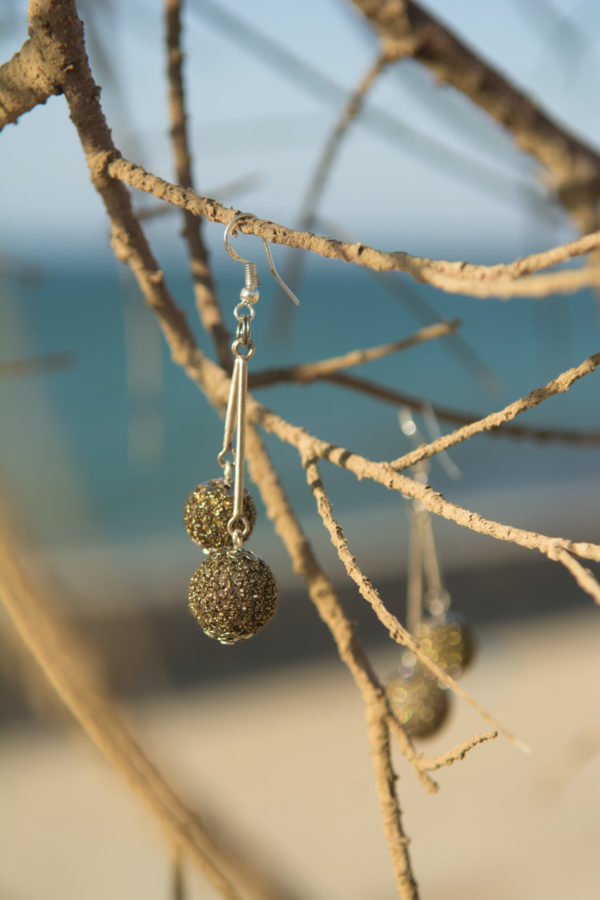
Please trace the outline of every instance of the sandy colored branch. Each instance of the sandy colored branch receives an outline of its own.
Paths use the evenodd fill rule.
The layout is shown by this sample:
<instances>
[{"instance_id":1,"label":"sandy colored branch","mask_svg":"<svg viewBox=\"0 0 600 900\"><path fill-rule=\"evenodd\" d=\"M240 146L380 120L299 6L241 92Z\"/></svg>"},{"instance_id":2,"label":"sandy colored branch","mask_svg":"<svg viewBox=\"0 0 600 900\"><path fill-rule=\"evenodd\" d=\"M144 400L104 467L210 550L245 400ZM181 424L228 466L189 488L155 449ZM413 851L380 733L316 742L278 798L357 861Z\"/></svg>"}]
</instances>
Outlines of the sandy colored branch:
<instances>
[{"instance_id":1,"label":"sandy colored branch","mask_svg":"<svg viewBox=\"0 0 600 900\"><path fill-rule=\"evenodd\" d=\"M418 900L418 890L411 868L407 839L404 835L396 790L396 776L392 767L388 722L391 715L385 692L356 636L353 626L345 614L338 595L329 578L320 565L288 499L256 429L250 427L247 432L248 462L250 475L259 488L267 513L286 548L296 573L305 580L310 597L320 617L330 630L340 657L350 671L365 703L369 737L376 775L376 787L383 818L384 833L389 848L400 897L404 900ZM417 756L403 731L401 747L413 765ZM425 772L417 769L417 773L428 789L436 788Z\"/></svg>"},{"instance_id":2,"label":"sandy colored branch","mask_svg":"<svg viewBox=\"0 0 600 900\"><path fill-rule=\"evenodd\" d=\"M240 900L248 890L258 900L283 900L288 895L270 880L254 863L250 864L244 857L222 838L216 838L215 829L208 831L197 814L187 808L136 743L90 669L86 665L87 654L85 646L54 615L51 608L31 586L5 535L0 532L0 596L19 634L59 696L97 747L145 805L161 827L169 845L183 849L221 897Z\"/></svg>"},{"instance_id":3,"label":"sandy colored branch","mask_svg":"<svg viewBox=\"0 0 600 900\"><path fill-rule=\"evenodd\" d=\"M0 377L20 377L32 375L44 374L56 371L61 371L70 367L75 363L75 356L70 352L61 352L27 359L0 360Z\"/></svg>"},{"instance_id":4,"label":"sandy colored branch","mask_svg":"<svg viewBox=\"0 0 600 900\"><path fill-rule=\"evenodd\" d=\"M354 120L359 116L367 96L379 77L387 68L389 64L398 59L398 55L393 50L389 52L384 49L370 66L355 90L351 95L344 107L339 119L326 142L314 173L308 186L302 206L300 219L302 230L308 230L312 228L314 221L314 213L321 197L329 174L341 147L345 136Z\"/></svg>"},{"instance_id":5,"label":"sandy colored branch","mask_svg":"<svg viewBox=\"0 0 600 900\"><path fill-rule=\"evenodd\" d=\"M265 387L282 382L289 382L301 384L309 383L314 380L324 380L371 396L396 406L406 406L414 410L426 413L432 412L440 420L462 425L472 425L483 419L479 414L467 413L442 406L361 377L336 370L338 366L333 364L340 360L340 368L369 361L361 358L355 363L355 355L361 351L353 351L345 356L342 356L328 360L285 368L265 370L254 374L249 379L250 386L256 388ZM483 429L491 436L544 441L556 441L580 445L600 445L600 432L584 432L520 425L511 425L501 422L501 428ZM389 344L381 348L389 347L391 352L395 352L397 344Z\"/></svg>"},{"instance_id":6,"label":"sandy colored branch","mask_svg":"<svg viewBox=\"0 0 600 900\"><path fill-rule=\"evenodd\" d=\"M10 60L0 67L0 131L5 125L17 122L19 117L36 106L45 103L49 97L61 92L60 86L52 78L52 66L47 66L47 58L56 55L56 49L53 42L43 30L36 27L35 18L31 23L31 36L13 56Z\"/></svg>"},{"instance_id":7,"label":"sandy colored branch","mask_svg":"<svg viewBox=\"0 0 600 900\"><path fill-rule=\"evenodd\" d=\"M410 633L385 606L378 592L360 568L350 549L341 526L335 519L331 503L321 479L317 459L306 451L301 454L308 484L315 498L319 514L342 563L349 577L354 581L363 597L369 604L394 641L411 650L419 660L443 684L455 692L510 741L521 749L524 745L513 734L486 711L450 676L423 651L420 645Z\"/></svg>"},{"instance_id":8,"label":"sandy colored branch","mask_svg":"<svg viewBox=\"0 0 600 900\"><path fill-rule=\"evenodd\" d=\"M399 52L410 56L429 68L438 82L452 86L463 93L511 133L519 147L542 163L561 201L577 221L582 231L587 231L590 218L590 205L600 200L600 155L557 123L525 94L517 89L501 74L413 0L350 0L371 23L379 35Z\"/></svg>"},{"instance_id":9,"label":"sandy colored branch","mask_svg":"<svg viewBox=\"0 0 600 900\"><path fill-rule=\"evenodd\" d=\"M183 74L183 53L181 47L181 12L182 0L166 0L165 8L167 55L167 69L169 92L169 109L171 125L171 139L174 155L177 181L184 187L193 189L193 182L186 113ZM183 235L187 244L190 264L190 269L197 308L206 331L213 338L221 364L226 368L231 364L230 346L231 336L224 323L210 268L208 254L201 232L202 219L184 210L183 215Z\"/></svg>"},{"instance_id":10,"label":"sandy colored branch","mask_svg":"<svg viewBox=\"0 0 600 900\"><path fill-rule=\"evenodd\" d=\"M555 558L565 566L582 589L592 596L596 603L600 605L600 585L591 570L583 566L572 554L569 550L563 547L558 547L555 552L555 556L549 558Z\"/></svg>"},{"instance_id":11,"label":"sandy colored branch","mask_svg":"<svg viewBox=\"0 0 600 900\"><path fill-rule=\"evenodd\" d=\"M403 251L387 252L375 249L361 242L350 243L311 233L297 231L247 213L238 230L243 233L262 237L270 242L316 253L322 257L336 259L369 268L375 271L398 271L407 273L417 281L430 284L446 292L473 296L479 298L544 297L554 293L568 293L600 283L600 266L583 269L572 269L539 275L532 274L600 248L600 231L595 232L584 237L517 260L511 263L488 266L470 264L463 261L447 261L414 256ZM225 206L217 200L199 195L190 190L171 183L114 153L106 153L97 161L110 177L211 221L227 225L240 211Z\"/></svg>"},{"instance_id":12,"label":"sandy colored branch","mask_svg":"<svg viewBox=\"0 0 600 900\"><path fill-rule=\"evenodd\" d=\"M359 116L368 93L376 82L379 76L397 56L384 51L380 53L374 63L370 66L357 87L345 104L341 114L326 142L311 179L306 189L299 216L299 226L302 231L312 230L315 223L315 213L322 195L330 172L352 122ZM295 287L299 283L306 256L296 253L290 260L290 264L286 273L286 280Z\"/></svg>"},{"instance_id":13,"label":"sandy colored branch","mask_svg":"<svg viewBox=\"0 0 600 900\"><path fill-rule=\"evenodd\" d=\"M249 386L254 387L262 387L282 382L308 383L331 375L339 370L360 365L377 360L394 353L400 352L422 343L455 333L460 325L460 320L439 323L423 328L407 338L368 349L358 349L339 356L313 362L286 367L263 370L249 376Z\"/></svg>"},{"instance_id":14,"label":"sandy colored branch","mask_svg":"<svg viewBox=\"0 0 600 900\"><path fill-rule=\"evenodd\" d=\"M371 396L396 406L406 406L413 410L434 414L437 419L463 425L471 425L480 421L482 417L473 413L460 412L396 390L364 378L342 372L319 376L330 382ZM520 425L511 425L503 422L501 427L485 431L491 436L544 441L556 441L580 445L600 445L600 432L584 432Z\"/></svg>"},{"instance_id":15,"label":"sandy colored branch","mask_svg":"<svg viewBox=\"0 0 600 900\"><path fill-rule=\"evenodd\" d=\"M448 142L416 129L412 120L408 123L403 115L395 116L390 114L389 108L372 104L364 110L357 122L396 150L400 147L436 171L443 169L448 176L475 187L488 196L512 206L514 196L518 194L524 202L531 200L534 205L540 201L540 191L526 180L512 177L474 157L453 149ZM260 59L261 64L271 66L278 81L283 74L298 89L304 89L315 101L337 109L347 102L347 90L308 62L305 53L298 55L269 37L267 33L258 29L256 23L225 10L222 4L203 0L202 4L194 4L193 11L221 32L227 41L232 41L246 53L251 53ZM395 45L383 41L386 55L397 56Z\"/></svg>"},{"instance_id":16,"label":"sandy colored branch","mask_svg":"<svg viewBox=\"0 0 600 900\"><path fill-rule=\"evenodd\" d=\"M502 409L439 438L428 444L423 444L414 450L394 460L391 464L396 470L408 468L420 460L427 459L436 454L481 433L500 427L520 414L539 405L551 396L568 391L574 383L584 376L594 372L600 363L600 352L586 359L578 366L565 371L545 385L530 392L527 396L515 401Z\"/></svg>"},{"instance_id":17,"label":"sandy colored branch","mask_svg":"<svg viewBox=\"0 0 600 900\"><path fill-rule=\"evenodd\" d=\"M498 731L492 731L484 734L478 734L444 754L434 758L424 759L420 760L420 764L425 771L434 771L464 759L467 753L479 745L485 742L498 738Z\"/></svg>"}]
</instances>

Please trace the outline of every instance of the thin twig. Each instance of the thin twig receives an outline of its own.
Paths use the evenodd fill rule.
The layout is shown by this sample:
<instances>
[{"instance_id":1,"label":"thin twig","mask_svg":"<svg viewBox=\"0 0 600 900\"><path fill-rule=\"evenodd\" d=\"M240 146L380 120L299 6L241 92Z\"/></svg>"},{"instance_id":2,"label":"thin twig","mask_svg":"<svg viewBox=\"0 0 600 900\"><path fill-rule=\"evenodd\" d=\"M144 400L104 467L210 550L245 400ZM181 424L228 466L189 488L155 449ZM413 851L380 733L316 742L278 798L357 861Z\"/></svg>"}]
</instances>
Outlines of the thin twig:
<instances>
[{"instance_id":1,"label":"thin twig","mask_svg":"<svg viewBox=\"0 0 600 900\"><path fill-rule=\"evenodd\" d=\"M396 390L361 377L340 372L325 376L322 379L346 388L367 394L378 399L396 406L404 406L426 413L432 411L436 418L457 424L472 425L481 421L482 417L476 414L460 412ZM580 445L596 445L600 443L600 432L580 432L546 427L538 428L532 426L507 424L504 420L499 426L484 430L489 436L542 441L557 441Z\"/></svg>"},{"instance_id":2,"label":"thin twig","mask_svg":"<svg viewBox=\"0 0 600 900\"><path fill-rule=\"evenodd\" d=\"M483 418L478 414L461 412L405 393L362 377L341 372L336 372L325 374L313 374L309 380L305 376L305 369L315 365L310 363L303 366L266 370L257 373L249 378L250 386L256 388L266 387L282 381L303 384L315 379L327 381L370 396L395 406L404 406L422 412L433 412L437 419L461 425L471 425ZM492 428L486 432L489 436L542 441L556 441L579 445L600 445L600 432L582 432L551 428L537 428L532 426L503 424L497 428ZM301 377L294 377L298 369Z\"/></svg>"},{"instance_id":3,"label":"thin twig","mask_svg":"<svg viewBox=\"0 0 600 900\"><path fill-rule=\"evenodd\" d=\"M364 364L407 349L422 343L455 333L460 325L460 319L438 323L421 329L405 339L371 348L354 350L342 355L314 362L287 367L269 369L260 371L249 376L249 386L254 387L263 387L282 382L308 383L315 380L325 378L335 373L339 370Z\"/></svg>"},{"instance_id":4,"label":"thin twig","mask_svg":"<svg viewBox=\"0 0 600 900\"><path fill-rule=\"evenodd\" d=\"M311 231L315 223L315 213L320 199L323 193L327 179L342 145L344 138L353 122L359 116L368 93L376 82L379 76L391 62L398 59L397 54L391 54L384 50L369 68L344 106L340 116L326 142L305 193L299 216L299 229L303 231ZM284 279L296 289L299 284L306 256L296 253L291 259Z\"/></svg>"},{"instance_id":5,"label":"thin twig","mask_svg":"<svg viewBox=\"0 0 600 900\"><path fill-rule=\"evenodd\" d=\"M420 764L425 771L434 771L459 761L463 760L468 752L477 746L483 743L498 738L498 731L492 731L484 734L478 734L444 754L434 758L420 760Z\"/></svg>"},{"instance_id":6,"label":"thin twig","mask_svg":"<svg viewBox=\"0 0 600 900\"><path fill-rule=\"evenodd\" d=\"M563 203L577 219L579 205L588 206L600 197L600 155L553 120L525 94L517 89L499 72L477 55L433 16L412 0L350 0L367 17L379 34L400 52L412 57L429 68L438 82L450 84L463 93L511 132L520 148L533 156L546 168Z\"/></svg>"},{"instance_id":7,"label":"thin twig","mask_svg":"<svg viewBox=\"0 0 600 900\"><path fill-rule=\"evenodd\" d=\"M416 129L412 121L408 124L397 115L391 115L389 109L371 104L362 114L359 123L396 148L400 147L437 171L441 169L451 177L477 188L496 200L513 205L513 197L532 198L534 206L540 203L541 193L526 180L510 176L469 154L455 150L446 142ZM243 51L259 57L262 64L272 65L278 77L282 74L292 81L296 89L303 89L318 101L337 108L346 101L347 93L345 89L302 57L293 53L252 24L225 10L222 4L204 0L196 3L194 8L206 21L217 27L227 40L236 42ZM399 55L393 45L390 49L391 55ZM383 44L391 43L384 39Z\"/></svg>"},{"instance_id":8,"label":"thin twig","mask_svg":"<svg viewBox=\"0 0 600 900\"><path fill-rule=\"evenodd\" d=\"M183 74L183 52L181 48L181 12L182 0L166 0L165 9L169 96L169 108L171 124L171 136L177 180L183 187L194 189L187 128L187 120ZM202 219L184 210L183 215L183 235L187 243L190 268L197 308L206 331L213 338L221 364L226 368L231 365L231 355L229 351L231 336L224 323L209 263L209 257L201 232Z\"/></svg>"},{"instance_id":9,"label":"thin twig","mask_svg":"<svg viewBox=\"0 0 600 900\"><path fill-rule=\"evenodd\" d=\"M73 353L69 352L62 352L26 359L0 360L0 377L20 377L32 375L45 374L49 372L61 371L70 367L75 361L75 357Z\"/></svg>"},{"instance_id":10,"label":"thin twig","mask_svg":"<svg viewBox=\"0 0 600 900\"><path fill-rule=\"evenodd\" d=\"M555 558L565 566L582 589L592 596L596 603L600 605L600 585L594 576L591 570L581 565L566 548L560 547L556 551L555 557L549 554L550 558Z\"/></svg>"},{"instance_id":11,"label":"thin twig","mask_svg":"<svg viewBox=\"0 0 600 900\"><path fill-rule=\"evenodd\" d=\"M262 441L255 428L249 427L247 431L248 462L250 475L259 488L267 513L286 548L296 573L302 576L306 583L309 595L321 618L330 630L340 657L350 671L366 705L368 729L376 776L376 788L383 817L384 831L390 852L400 896L409 900L418 900L418 890L412 873L407 840L403 831L395 783L396 777L392 767L388 723L392 715L385 692L359 642L352 624L347 617L331 581L320 565L279 480ZM408 738L402 733L401 748L414 765L416 755ZM427 789L434 784L425 774L416 769Z\"/></svg>"},{"instance_id":12,"label":"thin twig","mask_svg":"<svg viewBox=\"0 0 600 900\"><path fill-rule=\"evenodd\" d=\"M347 101L336 124L326 142L306 191L300 214L301 231L312 230L317 206L333 164L351 125L361 113L367 94L374 86L378 78L390 64L398 59L398 54L384 49L370 66Z\"/></svg>"},{"instance_id":13,"label":"thin twig","mask_svg":"<svg viewBox=\"0 0 600 900\"><path fill-rule=\"evenodd\" d=\"M600 352L587 358L578 366L567 370L543 386L532 391L525 397L515 401L502 409L439 438L428 444L423 444L414 450L392 461L391 465L397 470L408 468L417 462L428 458L476 435L500 427L520 414L539 405L551 396L568 391L575 382L594 371L600 364Z\"/></svg>"}]
</instances>

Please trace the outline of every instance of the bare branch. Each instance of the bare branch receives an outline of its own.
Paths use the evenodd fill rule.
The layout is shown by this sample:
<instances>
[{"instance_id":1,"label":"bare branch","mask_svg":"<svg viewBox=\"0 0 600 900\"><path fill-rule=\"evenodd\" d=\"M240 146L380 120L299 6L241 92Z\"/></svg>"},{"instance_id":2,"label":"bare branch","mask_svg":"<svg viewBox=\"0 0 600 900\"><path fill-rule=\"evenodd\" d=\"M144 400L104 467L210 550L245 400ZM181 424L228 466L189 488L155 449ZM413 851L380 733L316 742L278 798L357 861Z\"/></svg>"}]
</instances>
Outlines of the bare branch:
<instances>
[{"instance_id":1,"label":"bare branch","mask_svg":"<svg viewBox=\"0 0 600 900\"><path fill-rule=\"evenodd\" d=\"M536 158L551 176L562 203L571 213L584 231L588 229L590 205L595 205L600 197L600 155L555 122L525 94L518 90L501 74L477 55L445 27L413 0L350 0L368 18L379 34L400 52L410 56L431 69L437 81L457 88L512 133L519 147Z\"/></svg>"},{"instance_id":2,"label":"bare branch","mask_svg":"<svg viewBox=\"0 0 600 900\"><path fill-rule=\"evenodd\" d=\"M465 413L432 403L424 399L405 394L387 386L357 376L344 373L335 373L330 375L322 376L323 380L367 394L385 402L400 406L406 406L415 410L424 412L433 411L436 418L458 424L470 425L482 419L479 415ZM502 423L502 427L485 432L490 436L546 441L558 441L578 445L595 445L600 443L600 432L575 432L566 430L506 424Z\"/></svg>"},{"instance_id":3,"label":"bare branch","mask_svg":"<svg viewBox=\"0 0 600 900\"><path fill-rule=\"evenodd\" d=\"M166 0L165 10L168 65L169 105L171 124L171 137L175 160L176 176L182 186L193 189L191 160L187 130L187 119L182 68L183 54L180 43L181 31L181 0ZM212 336L221 364L226 368L232 364L229 349L231 336L224 324L210 268L208 254L201 232L201 219L184 210L183 215L184 226L183 234L187 244L196 304L205 329Z\"/></svg>"},{"instance_id":4,"label":"bare branch","mask_svg":"<svg viewBox=\"0 0 600 900\"><path fill-rule=\"evenodd\" d=\"M596 603L600 605L600 585L591 571L580 564L566 548L557 548L555 558L563 564L570 572L576 581L582 589L592 596Z\"/></svg>"},{"instance_id":5,"label":"bare branch","mask_svg":"<svg viewBox=\"0 0 600 900\"><path fill-rule=\"evenodd\" d=\"M17 121L19 117L40 104L44 104L50 96L62 93L60 88L49 75L49 70L46 64L46 54L57 54L53 42L48 40L46 34L40 29L32 27L32 35L11 59L0 67L0 131L6 125Z\"/></svg>"},{"instance_id":6,"label":"bare branch","mask_svg":"<svg viewBox=\"0 0 600 900\"><path fill-rule=\"evenodd\" d=\"M360 115L366 96L376 82L380 74L387 68L390 63L398 58L396 54L390 54L384 50L369 68L357 87L343 107L341 114L326 142L304 195L299 217L299 226L302 231L312 230L315 224L315 212L324 189L327 179L347 133L353 121ZM300 280L305 259L304 255L297 254L291 257L285 280L293 286L297 286Z\"/></svg>"},{"instance_id":7,"label":"bare branch","mask_svg":"<svg viewBox=\"0 0 600 900\"><path fill-rule=\"evenodd\" d=\"M433 771L451 765L455 762L463 760L468 752L480 744L498 738L498 731L492 731L484 734L478 734L444 754L434 758L420 760L420 765L427 771Z\"/></svg>"},{"instance_id":8,"label":"bare branch","mask_svg":"<svg viewBox=\"0 0 600 900\"><path fill-rule=\"evenodd\" d=\"M364 364L404 350L424 342L455 333L460 325L460 320L454 320L425 327L407 338L391 343L372 348L355 350L342 355L315 362L302 364L283 368L277 368L260 371L249 376L249 386L254 387L263 387L282 382L308 383L315 380L325 378L342 369Z\"/></svg>"},{"instance_id":9,"label":"bare branch","mask_svg":"<svg viewBox=\"0 0 600 900\"><path fill-rule=\"evenodd\" d=\"M550 397L568 391L576 381L595 370L600 363L600 352L586 359L578 366L565 371L544 386L531 391L527 396L516 401L499 411L445 435L428 444L424 444L390 463L396 469L404 469L468 439L475 435L501 426L525 411L534 408Z\"/></svg>"},{"instance_id":10,"label":"bare branch","mask_svg":"<svg viewBox=\"0 0 600 900\"><path fill-rule=\"evenodd\" d=\"M483 266L457 261L438 260L414 256L403 251L387 252L372 248L361 242L349 243L306 232L300 232L247 213L237 229L242 233L263 237L270 242L316 253L325 258L337 259L379 271L399 271L407 273L417 281L430 284L444 291L482 298L543 297L551 294L571 292L600 283L600 266L566 270L537 276L524 274L530 271L538 271L600 248L600 231L540 253L516 260L512 263ZM115 158L113 154L106 154L97 162L104 165L108 176L211 221L227 225L240 212L225 206L215 199L203 197L148 172L142 167L121 157Z\"/></svg>"},{"instance_id":11,"label":"bare branch","mask_svg":"<svg viewBox=\"0 0 600 900\"><path fill-rule=\"evenodd\" d=\"M70 352L61 352L28 359L0 360L0 377L18 377L41 374L56 371L61 371L72 366L76 357Z\"/></svg>"},{"instance_id":12,"label":"bare branch","mask_svg":"<svg viewBox=\"0 0 600 900\"><path fill-rule=\"evenodd\" d=\"M259 488L268 516L272 521L288 552L295 571L305 580L310 597L322 619L330 630L340 657L350 671L366 705L368 729L375 770L377 792L383 817L384 831L390 852L400 896L406 900L418 900L418 890L411 868L407 839L404 835L395 784L396 776L393 770L390 751L388 721L392 715L385 692L359 642L352 625L345 613L332 583L318 562L285 493L256 429L249 427L247 435L250 475ZM414 764L416 756L408 738L403 734L402 748ZM428 786L434 783L417 769L422 781Z\"/></svg>"},{"instance_id":13,"label":"bare branch","mask_svg":"<svg viewBox=\"0 0 600 900\"><path fill-rule=\"evenodd\" d=\"M463 183L468 183L497 200L507 203L516 193L539 204L541 196L538 190L526 181L509 176L474 157L453 150L447 143L415 128L412 122L408 124L397 116L391 116L387 109L371 105L364 110L359 122L374 134L431 166L437 171L441 168L449 175ZM203 0L193 7L204 19L217 28L227 40L236 42L241 49L259 57L262 64L271 65L277 73L288 77L296 89L303 89L319 102L336 107L347 101L346 90L329 77L258 29L255 22L251 24L226 10L219 4ZM392 42L384 40L385 51L392 56L398 55Z\"/></svg>"}]
</instances>

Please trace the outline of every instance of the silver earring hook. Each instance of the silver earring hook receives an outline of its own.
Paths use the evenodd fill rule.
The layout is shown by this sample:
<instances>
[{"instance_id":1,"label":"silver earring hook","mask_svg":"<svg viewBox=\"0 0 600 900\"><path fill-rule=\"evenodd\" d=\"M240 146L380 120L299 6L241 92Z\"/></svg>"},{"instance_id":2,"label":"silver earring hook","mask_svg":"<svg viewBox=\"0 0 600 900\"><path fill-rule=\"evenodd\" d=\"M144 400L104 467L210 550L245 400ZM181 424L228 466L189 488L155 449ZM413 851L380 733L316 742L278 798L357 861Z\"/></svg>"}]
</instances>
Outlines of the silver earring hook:
<instances>
[{"instance_id":1,"label":"silver earring hook","mask_svg":"<svg viewBox=\"0 0 600 900\"><path fill-rule=\"evenodd\" d=\"M247 218L247 214L242 213L233 218L225 229L224 238L225 249L232 259L242 262L245 266L246 278L246 286L250 288L256 289L259 283L256 268L256 264L239 256L229 243L229 237L236 224L240 219ZM287 295L296 305L300 305L300 301L279 275L275 267L269 244L263 236L263 241L270 271L274 278Z\"/></svg>"},{"instance_id":2,"label":"silver earring hook","mask_svg":"<svg viewBox=\"0 0 600 900\"><path fill-rule=\"evenodd\" d=\"M268 242L263 237L263 241L270 271L274 278L291 300L298 306L300 305L300 301L279 275L275 267Z\"/></svg>"}]
</instances>

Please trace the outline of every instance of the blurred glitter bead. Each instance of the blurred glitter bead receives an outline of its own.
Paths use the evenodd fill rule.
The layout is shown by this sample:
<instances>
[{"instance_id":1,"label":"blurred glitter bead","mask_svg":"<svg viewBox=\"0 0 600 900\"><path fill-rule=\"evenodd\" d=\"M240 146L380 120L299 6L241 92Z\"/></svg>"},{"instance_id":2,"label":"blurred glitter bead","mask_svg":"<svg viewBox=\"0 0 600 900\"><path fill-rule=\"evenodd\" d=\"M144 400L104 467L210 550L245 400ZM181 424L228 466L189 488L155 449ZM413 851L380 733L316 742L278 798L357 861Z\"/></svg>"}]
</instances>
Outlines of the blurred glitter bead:
<instances>
[{"instance_id":1,"label":"blurred glitter bead","mask_svg":"<svg viewBox=\"0 0 600 900\"><path fill-rule=\"evenodd\" d=\"M420 623L415 636L429 657L454 678L459 677L472 661L475 654L475 640L471 629L462 619L456 616L449 617L444 621L432 619L424 620Z\"/></svg>"},{"instance_id":2,"label":"blurred glitter bead","mask_svg":"<svg viewBox=\"0 0 600 900\"><path fill-rule=\"evenodd\" d=\"M201 484L189 495L184 508L184 523L189 536L205 549L233 548L232 536L227 532L227 525L233 514L233 486L226 486L224 479L212 479ZM244 491L243 514L248 521L249 529L244 541L249 537L256 520L256 508L248 491Z\"/></svg>"},{"instance_id":3,"label":"blurred glitter bead","mask_svg":"<svg viewBox=\"0 0 600 900\"><path fill-rule=\"evenodd\" d=\"M189 603L191 610L206 634L224 644L230 644L251 637L270 620L276 610L278 599L277 587L270 568L259 558L247 550L222 550L214 550L196 570L190 582Z\"/></svg>"},{"instance_id":4,"label":"blurred glitter bead","mask_svg":"<svg viewBox=\"0 0 600 900\"><path fill-rule=\"evenodd\" d=\"M411 738L423 738L431 736L441 727L449 712L449 694L434 680L426 676L418 666L409 674L397 677L388 683L386 690L390 705L400 723Z\"/></svg>"}]
</instances>

